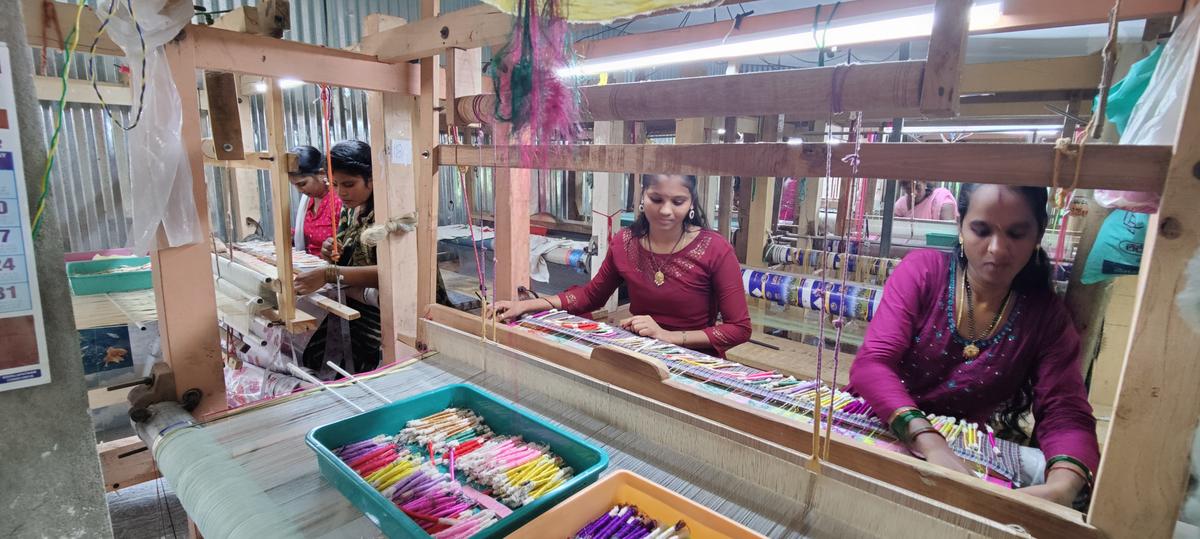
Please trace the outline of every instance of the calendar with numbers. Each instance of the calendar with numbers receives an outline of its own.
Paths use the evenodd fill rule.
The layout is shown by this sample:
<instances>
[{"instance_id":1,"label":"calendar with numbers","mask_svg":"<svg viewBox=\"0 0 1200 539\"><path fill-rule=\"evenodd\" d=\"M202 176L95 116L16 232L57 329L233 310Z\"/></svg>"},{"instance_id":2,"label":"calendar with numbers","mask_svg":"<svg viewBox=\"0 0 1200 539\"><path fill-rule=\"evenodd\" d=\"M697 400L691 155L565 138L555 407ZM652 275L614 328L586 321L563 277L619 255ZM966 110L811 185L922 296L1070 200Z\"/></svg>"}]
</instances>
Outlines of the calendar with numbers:
<instances>
[{"instance_id":1,"label":"calendar with numbers","mask_svg":"<svg viewBox=\"0 0 1200 539\"><path fill-rule=\"evenodd\" d=\"M50 374L45 342L46 338L38 289L36 267L34 257L29 195L26 190L12 80L10 51L7 44L0 42L0 344L0 392L50 382Z\"/></svg>"}]
</instances>

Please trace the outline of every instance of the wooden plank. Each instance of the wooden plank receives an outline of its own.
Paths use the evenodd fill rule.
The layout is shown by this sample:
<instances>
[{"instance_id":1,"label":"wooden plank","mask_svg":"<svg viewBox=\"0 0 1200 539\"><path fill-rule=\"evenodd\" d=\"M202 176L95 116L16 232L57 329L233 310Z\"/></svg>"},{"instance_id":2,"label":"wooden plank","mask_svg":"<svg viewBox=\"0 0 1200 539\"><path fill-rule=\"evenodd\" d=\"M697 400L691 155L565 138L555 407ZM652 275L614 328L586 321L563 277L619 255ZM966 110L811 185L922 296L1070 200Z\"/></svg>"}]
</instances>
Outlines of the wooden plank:
<instances>
[{"instance_id":1,"label":"wooden plank","mask_svg":"<svg viewBox=\"0 0 1200 539\"><path fill-rule=\"evenodd\" d=\"M63 49L62 40L66 38L75 24L77 9L77 3L50 2L54 15L62 32L61 36L57 35L52 28L53 22L46 24L43 8L43 2L39 0L22 0L22 11L28 43L32 48L45 46L55 49ZM79 37L79 52L88 52L100 29L100 21L91 7L85 5L83 14L80 18ZM113 56L124 56L124 51L106 35L102 35L96 47L96 53ZM47 33L46 28L50 28Z\"/></svg>"},{"instance_id":2,"label":"wooden plank","mask_svg":"<svg viewBox=\"0 0 1200 539\"><path fill-rule=\"evenodd\" d=\"M717 219L718 231L721 236L727 240L731 240L731 227L733 203L733 177L726 175L720 177L717 207L718 208ZM725 117L724 122L724 128L723 143L728 144L738 142L737 117ZM748 182L751 178L744 178Z\"/></svg>"},{"instance_id":3,"label":"wooden plank","mask_svg":"<svg viewBox=\"0 0 1200 539\"><path fill-rule=\"evenodd\" d=\"M291 185L288 179L283 102L282 90L275 80L267 79L268 89L264 97L266 129L268 137L268 151L274 156L270 173L270 182L272 197L272 212L274 231L275 258L277 274L280 285L277 290L278 311L283 322L292 330L292 321L296 318L295 295L293 281L290 193Z\"/></svg>"},{"instance_id":4,"label":"wooden plank","mask_svg":"<svg viewBox=\"0 0 1200 539\"><path fill-rule=\"evenodd\" d=\"M1100 537L1098 530L1084 523L1080 513L1045 500L1007 489L900 454L849 440L834 434L829 458L832 463L881 480L930 498L1006 524L1018 524L1035 537ZM806 425L725 399L716 398L698 389L671 381L661 382L651 377L639 376L595 362L587 353L557 346L547 340L522 330L502 326L498 328L497 342L539 357L550 362L684 411L726 425L761 439L802 453L812 446L811 429ZM477 316L434 305L426 315L433 321L477 336L481 326Z\"/></svg>"},{"instance_id":5,"label":"wooden plank","mask_svg":"<svg viewBox=\"0 0 1200 539\"><path fill-rule=\"evenodd\" d=\"M204 74L209 114L209 118L215 155L218 160L240 160L245 158L239 111L239 100L236 77L233 73L226 73L209 71Z\"/></svg>"},{"instance_id":6,"label":"wooden plank","mask_svg":"<svg viewBox=\"0 0 1200 539\"><path fill-rule=\"evenodd\" d=\"M371 131L372 160L376 218L378 222L384 222L417 211L417 168L413 165L421 162L414 143L414 122L417 104L416 97L387 93L370 92L368 96L368 116L370 125L375 126ZM388 270L380 272L379 287L379 301L385 364L398 356L395 349L398 341L414 343L417 335L418 297L411 292L417 289L419 260L416 234L390 234L378 245L378 265Z\"/></svg>"},{"instance_id":7,"label":"wooden plank","mask_svg":"<svg viewBox=\"0 0 1200 539\"><path fill-rule=\"evenodd\" d=\"M89 81L68 78L66 100L69 103L96 104L106 103L111 106L132 106L132 95L128 86L122 84L108 83L97 83L94 89ZM34 76L35 92L39 100L56 102L60 99L62 82L59 77ZM100 96L95 92L98 88Z\"/></svg>"},{"instance_id":8,"label":"wooden plank","mask_svg":"<svg viewBox=\"0 0 1200 539\"><path fill-rule=\"evenodd\" d=\"M1098 53L1084 56L969 64L963 66L959 94L1017 92L1038 92L1083 89L1095 89L1099 81L1101 68L1101 59Z\"/></svg>"},{"instance_id":9,"label":"wooden plank","mask_svg":"<svg viewBox=\"0 0 1200 539\"><path fill-rule=\"evenodd\" d=\"M106 491L110 492L160 478L151 451L145 450L131 454L127 453L140 449L145 449L146 445L136 435L126 438L102 443L97 445L97 451L99 455Z\"/></svg>"},{"instance_id":10,"label":"wooden plank","mask_svg":"<svg viewBox=\"0 0 1200 539\"><path fill-rule=\"evenodd\" d=\"M203 26L188 25L180 36L195 47L198 65L201 69L292 79L359 89L414 94L409 82L416 77L412 66L405 64L394 65L382 63L372 56L297 42L222 30Z\"/></svg>"},{"instance_id":11,"label":"wooden plank","mask_svg":"<svg viewBox=\"0 0 1200 539\"><path fill-rule=\"evenodd\" d=\"M611 236L621 228L623 175L614 173L595 173L593 177L592 190L591 236L597 247L597 252L590 269L592 278L596 275L610 247ZM625 131L625 122L595 122L593 130L593 141L599 145L623 140ZM618 294L614 293L600 310L608 312L614 311L618 305Z\"/></svg>"},{"instance_id":12,"label":"wooden plank","mask_svg":"<svg viewBox=\"0 0 1200 539\"><path fill-rule=\"evenodd\" d=\"M1088 0L1061 0L1054 2L1046 2L1039 0L1005 0L1001 16L996 19L973 27L972 33L1007 32L1031 29L1101 23L1107 22L1110 9L1114 6L1111 2ZM1120 14L1120 20L1132 20L1179 14L1181 5L1180 0L1122 0Z\"/></svg>"},{"instance_id":13,"label":"wooden plank","mask_svg":"<svg viewBox=\"0 0 1200 539\"><path fill-rule=\"evenodd\" d=\"M739 228L747 231L742 235L745 251L744 263L753 267L763 267L763 250L769 237L770 230L774 229L778 214L774 206L776 184L779 183L775 177L755 177L751 185L749 201L743 204L749 208L745 214L739 213ZM762 117L762 141L773 142L778 140L778 125L781 118L777 115Z\"/></svg>"},{"instance_id":14,"label":"wooden plank","mask_svg":"<svg viewBox=\"0 0 1200 539\"><path fill-rule=\"evenodd\" d=\"M438 141L439 114L435 109L437 102L435 82L439 60L437 56L422 58L419 64L419 90L415 109L413 144L416 157L413 162L416 166L416 210L418 214L417 243L418 261L416 291L416 305L418 315L436 303L437 259L437 231L440 175L436 160L432 158ZM437 17L440 10L440 0L420 0L420 17L427 22ZM417 324L415 348L420 352L426 349L423 325ZM413 25L406 25L405 31L411 31Z\"/></svg>"},{"instance_id":15,"label":"wooden plank","mask_svg":"<svg viewBox=\"0 0 1200 539\"><path fill-rule=\"evenodd\" d=\"M203 397L194 413L198 416L227 408L217 321L216 295L211 273L211 260L208 247L204 242L166 249L165 235L160 230L158 237L159 249L151 251L152 273L159 323L160 342L164 357L175 374L178 397L191 388L198 389ZM179 95L182 114L181 140L194 142L185 145L186 157L190 166L193 194L201 237L206 238L210 235L206 185L200 148L201 124L194 52L188 43L172 42L165 46L167 60Z\"/></svg>"},{"instance_id":16,"label":"wooden plank","mask_svg":"<svg viewBox=\"0 0 1200 539\"><path fill-rule=\"evenodd\" d=\"M258 173L253 169L234 168L233 175L236 191L234 199L234 215L238 220L234 228L240 232L238 237L242 238L255 232L254 226L246 222L247 216L261 223L263 219L262 208L262 198L260 194ZM241 133L244 141L255 141L251 101L250 97L244 97L239 100L239 118ZM239 74L239 83L243 83L242 78Z\"/></svg>"},{"instance_id":17,"label":"wooden plank","mask_svg":"<svg viewBox=\"0 0 1200 539\"><path fill-rule=\"evenodd\" d=\"M502 44L507 40L513 24L513 18L491 6L481 5L455 11L433 18L427 18L409 23L403 27L386 30L364 37L361 43L361 52L377 57L382 62L401 63L434 55L447 48L471 49Z\"/></svg>"},{"instance_id":18,"label":"wooden plank","mask_svg":"<svg viewBox=\"0 0 1200 539\"><path fill-rule=\"evenodd\" d=\"M317 293L306 296L308 300L312 301L316 305L329 313L346 320L354 320L360 318L361 314L359 311L341 303L333 299Z\"/></svg>"},{"instance_id":19,"label":"wooden plank","mask_svg":"<svg viewBox=\"0 0 1200 539\"><path fill-rule=\"evenodd\" d=\"M970 10L973 0L937 0L934 5L934 20L930 40L928 57L922 82L921 99L921 110L924 115L930 117L955 117L958 111L960 77L966 54L966 43L970 21Z\"/></svg>"},{"instance_id":20,"label":"wooden plank","mask_svg":"<svg viewBox=\"0 0 1200 539\"><path fill-rule=\"evenodd\" d=\"M1151 216L1140 268L1131 339L1126 350L1113 417L1101 461L1088 520L1111 537L1171 537L1189 479L1189 460L1200 407L1200 364L1196 360L1196 351L1200 349L1200 334L1181 317L1174 297L1187 284L1187 263L1200 253L1200 187L1194 166L1200 159L1200 78L1193 71L1175 143L1176 154L1171 161L1158 212ZM1200 40L1191 41L1192 53L1200 52Z\"/></svg>"},{"instance_id":21,"label":"wooden plank","mask_svg":"<svg viewBox=\"0 0 1200 539\"><path fill-rule=\"evenodd\" d=\"M529 230L529 213L531 189L531 170L518 168L498 168L493 171L495 182L495 254L496 258L494 292L497 300L510 300L516 298L516 287L530 285ZM500 141L509 140L508 123L495 126L496 139Z\"/></svg>"},{"instance_id":22,"label":"wooden plank","mask_svg":"<svg viewBox=\"0 0 1200 539\"><path fill-rule=\"evenodd\" d=\"M406 18L396 16L378 13L372 13L365 16L363 20L363 35L366 36L400 27L409 23Z\"/></svg>"},{"instance_id":23,"label":"wooden plank","mask_svg":"<svg viewBox=\"0 0 1200 539\"><path fill-rule=\"evenodd\" d=\"M532 150L542 155L541 168L585 171L757 176L824 176L827 146L819 143L798 145L779 143L713 144L547 146ZM912 144L862 143L859 176L867 178L993 183L1012 185L1050 186L1055 150L1051 144L984 143L974 144L936 143ZM1172 149L1164 146L1090 145L1086 149L1078 187L1160 192ZM521 146L497 146L492 151L482 152L468 146L441 146L436 159L440 165L470 165L490 167L507 167L519 162ZM854 150L851 144L833 145L833 177L850 176L849 165L841 159ZM1063 169L1074 170L1073 159L1063 158ZM1062 177L1059 185L1068 185L1070 180Z\"/></svg>"},{"instance_id":24,"label":"wooden plank","mask_svg":"<svg viewBox=\"0 0 1200 539\"><path fill-rule=\"evenodd\" d=\"M834 104L834 78L841 80L840 105L842 110L860 110L870 117L921 116L920 97L924 60L803 69L588 86L581 89L584 117L594 120L644 120L784 114L797 118L825 118ZM494 95L456 101L457 113L463 122L475 123L479 121L475 111L483 111L486 122L492 123L490 111L494 111Z\"/></svg>"}]
</instances>

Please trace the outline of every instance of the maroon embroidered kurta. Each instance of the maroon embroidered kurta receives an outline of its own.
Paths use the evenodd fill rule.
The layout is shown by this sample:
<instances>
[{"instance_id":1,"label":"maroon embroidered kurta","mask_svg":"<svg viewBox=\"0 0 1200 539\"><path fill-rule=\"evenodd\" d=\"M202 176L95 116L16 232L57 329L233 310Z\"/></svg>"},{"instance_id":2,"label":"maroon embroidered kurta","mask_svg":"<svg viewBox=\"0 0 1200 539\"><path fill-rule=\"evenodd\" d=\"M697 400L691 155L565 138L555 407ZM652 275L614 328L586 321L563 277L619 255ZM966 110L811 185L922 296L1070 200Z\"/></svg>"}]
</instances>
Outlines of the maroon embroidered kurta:
<instances>
[{"instance_id":1,"label":"maroon embroidered kurta","mask_svg":"<svg viewBox=\"0 0 1200 539\"><path fill-rule=\"evenodd\" d=\"M585 314L600 308L623 282L628 288L631 314L651 316L663 329L670 331L704 331L713 348L695 347L700 351L723 356L725 351L750 339L751 325L739 266L733 247L715 231L705 229L681 250L671 255L655 255L646 250L627 228L613 235L608 252L595 277L585 286L572 288L558 295L563 308L574 314ZM666 279L660 287L655 284L654 275L660 268Z\"/></svg>"}]
</instances>

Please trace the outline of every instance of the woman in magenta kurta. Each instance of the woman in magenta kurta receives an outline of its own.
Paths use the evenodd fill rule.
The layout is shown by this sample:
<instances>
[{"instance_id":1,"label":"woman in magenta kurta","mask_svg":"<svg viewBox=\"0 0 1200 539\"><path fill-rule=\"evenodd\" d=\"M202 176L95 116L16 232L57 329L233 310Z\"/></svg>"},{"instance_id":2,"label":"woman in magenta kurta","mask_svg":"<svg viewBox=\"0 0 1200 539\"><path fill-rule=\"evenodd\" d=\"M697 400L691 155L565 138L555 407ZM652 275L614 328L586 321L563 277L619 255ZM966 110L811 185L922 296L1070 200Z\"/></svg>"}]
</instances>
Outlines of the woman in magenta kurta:
<instances>
[{"instance_id":1,"label":"woman in magenta kurta","mask_svg":"<svg viewBox=\"0 0 1200 539\"><path fill-rule=\"evenodd\" d=\"M563 309L575 314L586 314L602 307L621 284L625 284L629 294L632 317L621 322L622 327L646 336L718 355L748 340L752 330L738 262L732 246L719 234L707 228L703 212L696 201L695 176L643 176L643 197L638 218L630 228L621 230L612 237L607 254L598 272L587 285L570 289L554 297L514 302L497 302L495 309L501 319L508 320L526 313L548 308Z\"/></svg>"},{"instance_id":2,"label":"woman in magenta kurta","mask_svg":"<svg viewBox=\"0 0 1200 539\"><path fill-rule=\"evenodd\" d=\"M900 182L901 187L905 194L896 200L893 211L895 216L932 220L954 220L957 216L955 205L955 197L948 189L933 186L930 182L918 181Z\"/></svg>"},{"instance_id":3,"label":"woman in magenta kurta","mask_svg":"<svg viewBox=\"0 0 1200 539\"><path fill-rule=\"evenodd\" d=\"M1044 482L1022 490L1069 505L1089 482L1100 461L1094 421L1081 373L1080 341L1063 302L1053 293L1049 278L1049 262L1039 245L1047 222L1045 189L965 184L958 200L961 242L954 255L930 250L915 251L906 256L886 282L883 299L851 368L849 389L865 398L882 420L886 420L917 455L954 469L967 471L936 430L931 430L922 413L944 414L983 424L995 418L1002 426L1019 429L1017 418L1032 406L1035 422L1034 437L1045 458Z\"/></svg>"}]
</instances>

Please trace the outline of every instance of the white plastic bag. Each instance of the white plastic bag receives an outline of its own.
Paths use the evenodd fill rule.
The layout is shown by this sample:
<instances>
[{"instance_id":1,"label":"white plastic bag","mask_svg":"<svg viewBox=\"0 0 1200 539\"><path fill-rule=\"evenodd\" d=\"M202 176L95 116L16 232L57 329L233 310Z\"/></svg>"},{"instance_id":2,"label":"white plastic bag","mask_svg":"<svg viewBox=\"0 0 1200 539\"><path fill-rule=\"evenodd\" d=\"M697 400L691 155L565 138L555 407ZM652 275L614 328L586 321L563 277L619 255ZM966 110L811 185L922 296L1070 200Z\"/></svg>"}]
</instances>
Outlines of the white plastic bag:
<instances>
[{"instance_id":1,"label":"white plastic bag","mask_svg":"<svg viewBox=\"0 0 1200 539\"><path fill-rule=\"evenodd\" d=\"M1200 10L1192 10L1176 29L1163 51L1157 67L1144 93L1133 110L1128 123L1120 139L1120 144L1145 145L1174 145L1194 66L1196 62L1195 49L1192 45L1200 32ZM1143 213L1155 213L1158 208L1160 196L1152 192L1096 190L1094 197L1102 206Z\"/></svg>"},{"instance_id":2,"label":"white plastic bag","mask_svg":"<svg viewBox=\"0 0 1200 539\"><path fill-rule=\"evenodd\" d=\"M189 21L193 13L192 2L175 0L131 0L140 34L127 7L127 0L103 0L97 12L102 18L111 11L112 15L107 24L107 33L125 52L131 71L131 86L134 90L135 111L143 76L145 80L143 111L139 122L129 133L128 140L131 168L131 204L133 216L130 240L135 251L141 253L157 248L156 235L159 225L163 228L168 246L175 247L203 240L192 187L192 176L181 136L182 118L180 98L167 62L163 45L172 40ZM143 50L146 55L145 74L141 70Z\"/></svg>"}]
</instances>

